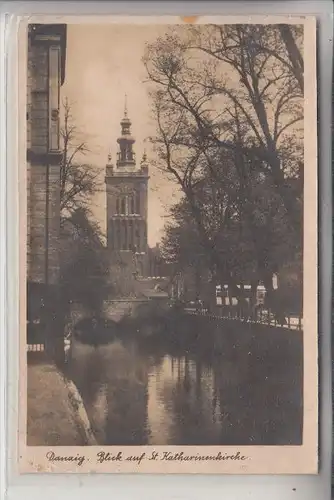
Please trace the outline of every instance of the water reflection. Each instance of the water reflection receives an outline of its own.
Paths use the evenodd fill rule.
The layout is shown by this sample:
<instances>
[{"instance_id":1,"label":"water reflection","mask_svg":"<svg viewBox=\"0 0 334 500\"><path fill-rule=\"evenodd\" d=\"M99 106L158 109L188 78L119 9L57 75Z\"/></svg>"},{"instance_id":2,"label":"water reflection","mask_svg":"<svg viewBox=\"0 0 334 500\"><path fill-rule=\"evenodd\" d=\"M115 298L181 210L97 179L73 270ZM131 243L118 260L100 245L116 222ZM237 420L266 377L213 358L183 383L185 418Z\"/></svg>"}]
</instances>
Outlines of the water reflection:
<instances>
[{"instance_id":1,"label":"water reflection","mask_svg":"<svg viewBox=\"0 0 334 500\"><path fill-rule=\"evenodd\" d=\"M187 356L176 358L164 356L161 366L152 368L149 375L149 406L150 444L211 444L219 442L219 438L221 425L218 400L215 394L214 379L212 370L203 370L200 361L199 363Z\"/></svg>"},{"instance_id":2,"label":"water reflection","mask_svg":"<svg viewBox=\"0 0 334 500\"><path fill-rule=\"evenodd\" d=\"M86 406L88 415L99 443L107 445L136 445L149 444L153 445L276 444L300 444L301 439L302 417L300 368L296 369L291 360L285 364L273 363L273 358L267 355L267 360L260 360L249 352L228 354L217 353L209 356L200 348L191 351L181 350L172 353L144 351L133 340L125 342L117 341L97 348L74 342L71 362L69 366L71 376L79 388Z\"/></svg>"}]
</instances>

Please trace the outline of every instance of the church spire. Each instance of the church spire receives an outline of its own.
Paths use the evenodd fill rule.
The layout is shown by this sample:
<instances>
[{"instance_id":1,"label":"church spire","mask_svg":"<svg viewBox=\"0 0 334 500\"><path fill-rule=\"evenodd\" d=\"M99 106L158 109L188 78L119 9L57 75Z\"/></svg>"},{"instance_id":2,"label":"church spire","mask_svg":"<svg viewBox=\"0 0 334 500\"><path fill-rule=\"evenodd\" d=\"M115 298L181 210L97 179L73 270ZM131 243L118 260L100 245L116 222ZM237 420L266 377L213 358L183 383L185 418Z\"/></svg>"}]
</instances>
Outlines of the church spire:
<instances>
[{"instance_id":1,"label":"church spire","mask_svg":"<svg viewBox=\"0 0 334 500\"><path fill-rule=\"evenodd\" d=\"M127 106L127 94L125 94L125 98L124 109L124 118L127 118L128 113Z\"/></svg>"},{"instance_id":2,"label":"church spire","mask_svg":"<svg viewBox=\"0 0 334 500\"><path fill-rule=\"evenodd\" d=\"M117 167L122 168L131 167L132 170L135 166L135 155L133 149L133 144L135 143L135 139L131 135L131 121L128 116L127 95L125 95L124 116L120 123L121 127L121 136L117 140L119 147L119 151L117 157Z\"/></svg>"},{"instance_id":3,"label":"church spire","mask_svg":"<svg viewBox=\"0 0 334 500\"><path fill-rule=\"evenodd\" d=\"M141 164L145 164L147 160L147 156L146 149L145 147L143 154L141 162Z\"/></svg>"}]
</instances>

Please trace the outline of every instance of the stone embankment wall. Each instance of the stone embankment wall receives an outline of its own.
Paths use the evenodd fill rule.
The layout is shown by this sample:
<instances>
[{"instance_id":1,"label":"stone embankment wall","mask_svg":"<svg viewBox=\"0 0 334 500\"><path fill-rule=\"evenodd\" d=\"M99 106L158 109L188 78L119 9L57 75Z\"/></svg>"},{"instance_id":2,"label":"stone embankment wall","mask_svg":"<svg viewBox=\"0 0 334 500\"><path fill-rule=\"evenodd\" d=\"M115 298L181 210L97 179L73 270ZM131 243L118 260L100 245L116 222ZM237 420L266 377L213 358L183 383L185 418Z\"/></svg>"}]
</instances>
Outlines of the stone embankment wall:
<instances>
[{"instance_id":1,"label":"stone embankment wall","mask_svg":"<svg viewBox=\"0 0 334 500\"><path fill-rule=\"evenodd\" d=\"M141 300L139 299L130 300L124 299L122 300L110 300L105 302L104 307L104 313L107 318L118 322L125 316L132 316L135 312L138 307L148 302L146 299Z\"/></svg>"},{"instance_id":2,"label":"stone embankment wall","mask_svg":"<svg viewBox=\"0 0 334 500\"><path fill-rule=\"evenodd\" d=\"M116 300L108 300L104 302L103 313L106 318L111 319L118 322L125 316L132 316L135 312L138 307L146 303L147 303L147 299L120 299ZM79 304L73 302L71 309L71 316L66 323L73 325L88 315L87 311Z\"/></svg>"}]
</instances>

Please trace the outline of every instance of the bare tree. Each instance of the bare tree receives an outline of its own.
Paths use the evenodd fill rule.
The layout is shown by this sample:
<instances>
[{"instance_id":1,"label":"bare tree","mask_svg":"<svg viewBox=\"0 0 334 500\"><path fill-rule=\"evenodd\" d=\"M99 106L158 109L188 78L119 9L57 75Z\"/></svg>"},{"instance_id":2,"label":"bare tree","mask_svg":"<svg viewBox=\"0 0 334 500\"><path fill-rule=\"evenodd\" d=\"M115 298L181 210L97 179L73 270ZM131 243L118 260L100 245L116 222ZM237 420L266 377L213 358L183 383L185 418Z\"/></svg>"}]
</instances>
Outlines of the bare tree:
<instances>
[{"instance_id":1,"label":"bare tree","mask_svg":"<svg viewBox=\"0 0 334 500\"><path fill-rule=\"evenodd\" d=\"M282 39L284 42L289 59L291 64L291 68L294 75L300 87L302 94L304 91L304 65L302 53L300 48L297 42L298 39L302 38L303 34L303 27L297 26L283 25L279 25L279 28Z\"/></svg>"},{"instance_id":2,"label":"bare tree","mask_svg":"<svg viewBox=\"0 0 334 500\"><path fill-rule=\"evenodd\" d=\"M99 179L99 172L97 168L85 162L85 157L89 151L88 145L85 139L83 139L73 117L71 104L66 97L63 102L63 125L61 129L61 136L63 144L63 154L60 169L60 191L61 211L62 221L68 219L78 209L85 210L89 215L92 198L101 188L101 183Z\"/></svg>"},{"instance_id":3,"label":"bare tree","mask_svg":"<svg viewBox=\"0 0 334 500\"><path fill-rule=\"evenodd\" d=\"M159 92L164 95L165 109L169 104L169 115L171 116L171 104L174 112L179 108L181 114L187 117L188 123L197 128L200 136L220 147L234 150L236 146L234 139L236 124L233 115L236 106L239 112L239 120L247 131L244 143L238 145L248 157L256 159L263 170L269 171L281 196L293 225L298 225L298 200L290 196L290 192L286 184L280 149L292 127L303 123L303 98L293 72L288 58L282 59L281 50L276 41L278 37L278 29L274 27L247 25L234 25L232 26L212 26L208 29L194 28L183 38L174 33L149 46L144 60L149 78L153 82L159 87ZM214 112L218 107L222 108L220 112Z\"/></svg>"},{"instance_id":4,"label":"bare tree","mask_svg":"<svg viewBox=\"0 0 334 500\"><path fill-rule=\"evenodd\" d=\"M63 103L63 125L61 129L61 135L63 143L63 153L60 171L61 230L60 235L60 281L64 303L64 311L69 312L72 301L79 301L87 310L100 315L104 297L109 293L108 282L109 271L104 236L98 223L94 218L91 209L94 195L100 190L101 186L98 169L84 161L89 150L86 140L83 139L72 114L72 107L66 97Z\"/></svg>"},{"instance_id":5,"label":"bare tree","mask_svg":"<svg viewBox=\"0 0 334 500\"><path fill-rule=\"evenodd\" d=\"M211 255L213 268L217 269L226 282L236 289L236 280L233 276L233 251L228 251L229 241L225 242L225 252L219 251L218 238L229 233L228 226L237 224L243 232L241 238L245 238L245 229L250 229L252 244L262 267L262 277L268 284L276 265L275 247L278 234L286 240L292 237L293 245L300 246L301 234L302 192L300 180L303 161L301 146L302 140L303 98L300 85L279 30L276 26L230 25L229 26L191 27L186 33L174 28L166 35L147 47L144 62L152 89L153 112L157 123L157 135L152 139L159 156L158 166L174 178L184 193L191 208L201 242ZM204 181L210 202L201 200L197 186ZM261 205L259 197L265 193L266 203Z\"/></svg>"}]
</instances>

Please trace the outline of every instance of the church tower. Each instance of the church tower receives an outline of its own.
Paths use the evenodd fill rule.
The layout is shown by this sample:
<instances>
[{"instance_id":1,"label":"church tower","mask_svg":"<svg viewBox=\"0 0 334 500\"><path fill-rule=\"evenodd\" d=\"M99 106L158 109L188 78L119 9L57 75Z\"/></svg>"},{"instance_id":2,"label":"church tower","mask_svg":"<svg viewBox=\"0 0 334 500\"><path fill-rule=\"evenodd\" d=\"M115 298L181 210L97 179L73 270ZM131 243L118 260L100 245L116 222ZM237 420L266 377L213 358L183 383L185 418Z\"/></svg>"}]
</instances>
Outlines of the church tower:
<instances>
[{"instance_id":1,"label":"church tower","mask_svg":"<svg viewBox=\"0 0 334 500\"><path fill-rule=\"evenodd\" d=\"M144 277L147 273L148 249L147 235L148 189L148 168L146 154L144 154L140 165L137 167L135 154L133 147L135 140L131 133L131 122L128 116L127 106L125 102L124 116L120 123L121 127L121 134L117 140L119 148L115 167L112 163L110 154L106 168L107 218L107 244L113 260L120 259L123 266L132 267L132 272Z\"/></svg>"}]
</instances>

